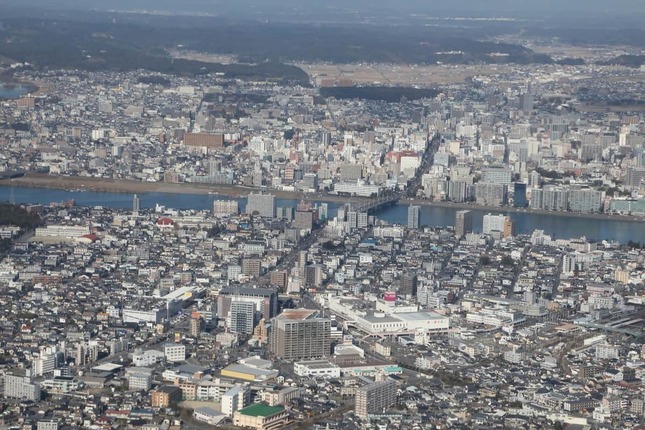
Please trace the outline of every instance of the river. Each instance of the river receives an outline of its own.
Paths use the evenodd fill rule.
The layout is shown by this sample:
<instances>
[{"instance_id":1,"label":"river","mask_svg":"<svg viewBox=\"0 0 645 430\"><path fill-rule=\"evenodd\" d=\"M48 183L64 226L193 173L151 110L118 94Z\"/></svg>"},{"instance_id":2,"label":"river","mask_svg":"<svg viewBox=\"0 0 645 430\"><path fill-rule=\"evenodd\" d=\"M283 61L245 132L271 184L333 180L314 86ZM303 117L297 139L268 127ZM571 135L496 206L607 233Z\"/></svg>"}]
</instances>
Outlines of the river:
<instances>
[{"instance_id":1,"label":"river","mask_svg":"<svg viewBox=\"0 0 645 430\"><path fill-rule=\"evenodd\" d=\"M577 238L583 236L590 240L614 240L625 244L630 240L645 243L645 223L624 221L613 219L593 219L519 212L508 213L515 224L515 233L520 234L530 234L533 230L540 229L557 238ZM63 190L21 187L9 187L0 187L0 201L10 201L12 192L14 202L47 205L52 202L62 202L69 199L74 199L76 204L84 206L102 206L125 209L132 208L132 194L99 192L75 192ZM213 201L217 199L230 199L230 197L211 195L156 193L140 193L141 208L154 208L156 204L175 209L211 209ZM456 208L428 206L422 206L420 224L430 226L454 226ZM378 218L390 223L407 224L407 205L397 205L382 210L377 214ZM473 209L473 231L482 231L482 218L488 211ZM276 206L286 206L295 207L298 201L294 199L277 199ZM330 217L335 215L340 203L328 203ZM246 199L238 199L242 211L245 207Z\"/></svg>"}]
</instances>

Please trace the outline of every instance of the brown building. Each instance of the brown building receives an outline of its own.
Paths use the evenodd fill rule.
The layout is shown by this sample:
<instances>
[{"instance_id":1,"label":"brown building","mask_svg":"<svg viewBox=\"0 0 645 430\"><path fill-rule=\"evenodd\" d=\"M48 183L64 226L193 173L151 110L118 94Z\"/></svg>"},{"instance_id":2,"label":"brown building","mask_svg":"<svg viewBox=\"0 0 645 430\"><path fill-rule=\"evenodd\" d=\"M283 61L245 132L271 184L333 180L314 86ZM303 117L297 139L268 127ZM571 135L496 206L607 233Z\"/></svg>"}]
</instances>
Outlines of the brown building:
<instances>
[{"instance_id":1,"label":"brown building","mask_svg":"<svg viewBox=\"0 0 645 430\"><path fill-rule=\"evenodd\" d=\"M514 225L510 217L507 217L505 221L504 226L503 237L506 238L512 237L514 234Z\"/></svg>"},{"instance_id":2,"label":"brown building","mask_svg":"<svg viewBox=\"0 0 645 430\"><path fill-rule=\"evenodd\" d=\"M303 309L288 309L273 319L269 336L269 347L274 355L286 360L298 360L323 357L330 355L331 339L331 323L330 319L319 317L317 310Z\"/></svg>"},{"instance_id":3,"label":"brown building","mask_svg":"<svg viewBox=\"0 0 645 430\"><path fill-rule=\"evenodd\" d=\"M268 288L234 287L225 287L220 290L217 301L217 315L219 318L226 319L230 317L231 303L234 301L250 302L254 303L256 307L256 311L261 313L264 318L268 320L277 314L278 306L278 293L276 289Z\"/></svg>"},{"instance_id":4,"label":"brown building","mask_svg":"<svg viewBox=\"0 0 645 430\"><path fill-rule=\"evenodd\" d=\"M270 277L270 284L273 285L277 286L283 289L286 288L287 284L287 271L281 270L283 271L275 271L271 272Z\"/></svg>"},{"instance_id":5,"label":"brown building","mask_svg":"<svg viewBox=\"0 0 645 430\"><path fill-rule=\"evenodd\" d=\"M261 272L261 260L257 258L243 258L242 261L242 274L255 278L260 276Z\"/></svg>"},{"instance_id":6,"label":"brown building","mask_svg":"<svg viewBox=\"0 0 645 430\"><path fill-rule=\"evenodd\" d=\"M163 178L164 182L169 183L178 183L179 181L179 176L177 172L171 171L166 171Z\"/></svg>"},{"instance_id":7,"label":"brown building","mask_svg":"<svg viewBox=\"0 0 645 430\"><path fill-rule=\"evenodd\" d=\"M304 273L305 285L308 287L319 287L322 283L323 277L323 273L321 265L309 265L304 267Z\"/></svg>"},{"instance_id":8,"label":"brown building","mask_svg":"<svg viewBox=\"0 0 645 430\"><path fill-rule=\"evenodd\" d=\"M457 238L462 238L468 233L472 232L472 212L467 210L456 211L455 222L455 234Z\"/></svg>"},{"instance_id":9,"label":"brown building","mask_svg":"<svg viewBox=\"0 0 645 430\"><path fill-rule=\"evenodd\" d=\"M34 108L35 106L35 98L33 97L24 97L22 98L21 98L16 101L16 105L17 107L22 109L29 108Z\"/></svg>"},{"instance_id":10,"label":"brown building","mask_svg":"<svg viewBox=\"0 0 645 430\"><path fill-rule=\"evenodd\" d=\"M152 398L151 403L153 408L167 408L172 406L176 404L181 401L182 397L182 390L177 386L161 386L156 390L152 391Z\"/></svg>"},{"instance_id":11,"label":"brown building","mask_svg":"<svg viewBox=\"0 0 645 430\"><path fill-rule=\"evenodd\" d=\"M224 146L224 135L220 133L189 133L184 136L184 142L186 146L202 147L213 148L220 148Z\"/></svg>"},{"instance_id":12,"label":"brown building","mask_svg":"<svg viewBox=\"0 0 645 430\"><path fill-rule=\"evenodd\" d=\"M312 211L303 211L297 210L295 214L294 224L293 224L296 229L303 230L311 231L316 220L315 216L316 212Z\"/></svg>"},{"instance_id":13,"label":"brown building","mask_svg":"<svg viewBox=\"0 0 645 430\"><path fill-rule=\"evenodd\" d=\"M381 413L397 402L397 390L396 381L389 379L384 381L371 383L357 389L355 401L355 414L362 419L367 419L370 414Z\"/></svg>"},{"instance_id":14,"label":"brown building","mask_svg":"<svg viewBox=\"0 0 645 430\"><path fill-rule=\"evenodd\" d=\"M199 337L202 327L202 320L201 315L197 312L193 312L189 324L189 332L190 336L195 337Z\"/></svg>"},{"instance_id":15,"label":"brown building","mask_svg":"<svg viewBox=\"0 0 645 430\"><path fill-rule=\"evenodd\" d=\"M265 319L263 318L262 318L254 329L253 334L253 338L254 340L258 340L261 344L266 344L268 340L268 332L267 327L265 323Z\"/></svg>"}]
</instances>

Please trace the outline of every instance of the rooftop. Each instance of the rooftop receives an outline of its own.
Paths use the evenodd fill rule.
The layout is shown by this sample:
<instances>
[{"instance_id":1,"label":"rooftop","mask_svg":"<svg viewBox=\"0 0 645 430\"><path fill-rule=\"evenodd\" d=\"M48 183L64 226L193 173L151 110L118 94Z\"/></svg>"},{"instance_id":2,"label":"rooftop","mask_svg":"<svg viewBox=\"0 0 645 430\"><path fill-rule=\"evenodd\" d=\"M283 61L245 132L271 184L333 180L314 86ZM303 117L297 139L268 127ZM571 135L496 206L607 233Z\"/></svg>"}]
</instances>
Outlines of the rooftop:
<instances>
[{"instance_id":1,"label":"rooftop","mask_svg":"<svg viewBox=\"0 0 645 430\"><path fill-rule=\"evenodd\" d=\"M315 315L319 312L317 310L305 309L286 309L276 318L279 319L302 320L306 320L316 316Z\"/></svg>"},{"instance_id":2,"label":"rooftop","mask_svg":"<svg viewBox=\"0 0 645 430\"><path fill-rule=\"evenodd\" d=\"M265 404L258 403L239 410L240 413L244 415L256 417L260 416L265 417L273 415L284 411L284 407L280 406L269 406Z\"/></svg>"}]
</instances>

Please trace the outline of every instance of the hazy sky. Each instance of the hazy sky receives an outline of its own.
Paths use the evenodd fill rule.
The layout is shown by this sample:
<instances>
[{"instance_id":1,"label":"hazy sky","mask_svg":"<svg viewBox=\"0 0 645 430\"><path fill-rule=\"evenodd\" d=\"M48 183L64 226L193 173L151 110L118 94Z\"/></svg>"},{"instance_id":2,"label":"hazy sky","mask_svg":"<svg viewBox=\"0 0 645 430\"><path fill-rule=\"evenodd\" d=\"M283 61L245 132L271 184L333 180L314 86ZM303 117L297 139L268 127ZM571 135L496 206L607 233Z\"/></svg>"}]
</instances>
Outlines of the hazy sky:
<instances>
[{"instance_id":1,"label":"hazy sky","mask_svg":"<svg viewBox=\"0 0 645 430\"><path fill-rule=\"evenodd\" d=\"M214 13L243 15L247 11L250 17L261 13L289 14L295 10L316 12L334 9L376 11L387 11L407 13L412 12L435 15L500 16L549 17L556 16L571 20L573 25L581 15L587 16L620 15L645 18L645 0L440 0L268 0L0 0L0 5L31 6L45 7L55 9L72 7L86 9L136 9L143 8L174 11L201 11Z\"/></svg>"}]
</instances>

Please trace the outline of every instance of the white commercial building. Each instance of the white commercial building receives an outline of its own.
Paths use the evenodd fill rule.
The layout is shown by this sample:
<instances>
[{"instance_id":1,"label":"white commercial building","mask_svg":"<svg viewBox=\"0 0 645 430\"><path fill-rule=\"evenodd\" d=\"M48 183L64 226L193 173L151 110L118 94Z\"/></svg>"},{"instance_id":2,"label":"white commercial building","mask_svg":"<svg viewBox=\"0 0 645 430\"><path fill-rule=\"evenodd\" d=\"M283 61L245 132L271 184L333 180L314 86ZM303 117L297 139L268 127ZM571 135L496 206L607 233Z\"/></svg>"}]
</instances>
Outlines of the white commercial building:
<instances>
[{"instance_id":1,"label":"white commercial building","mask_svg":"<svg viewBox=\"0 0 645 430\"><path fill-rule=\"evenodd\" d=\"M19 370L15 370L7 373L4 378L4 396L8 398L23 399L35 401L40 400L40 387L33 379L33 373L31 369L27 369L23 371Z\"/></svg>"},{"instance_id":2,"label":"white commercial building","mask_svg":"<svg viewBox=\"0 0 645 430\"><path fill-rule=\"evenodd\" d=\"M134 391L143 390L147 391L151 388L152 380L152 375L155 370L151 368L139 367L131 368L126 370L126 374L128 382L128 389Z\"/></svg>"},{"instance_id":3,"label":"white commercial building","mask_svg":"<svg viewBox=\"0 0 645 430\"><path fill-rule=\"evenodd\" d=\"M36 229L35 234L36 237L52 237L73 238L77 238L89 234L90 230L89 226L76 226L54 225L50 225L45 227L40 227Z\"/></svg>"},{"instance_id":4,"label":"white commercial building","mask_svg":"<svg viewBox=\"0 0 645 430\"><path fill-rule=\"evenodd\" d=\"M164 346L164 354L168 362L180 362L186 360L186 349L185 345L173 343L165 343Z\"/></svg>"},{"instance_id":5,"label":"white commercial building","mask_svg":"<svg viewBox=\"0 0 645 430\"><path fill-rule=\"evenodd\" d=\"M324 376L334 378L339 378L341 375L341 368L337 365L326 360L308 360L294 363L294 373L299 376L304 377L315 376Z\"/></svg>"},{"instance_id":6,"label":"white commercial building","mask_svg":"<svg viewBox=\"0 0 645 430\"><path fill-rule=\"evenodd\" d=\"M341 316L347 323L356 325L367 333L388 335L414 333L420 330L435 332L442 332L450 329L450 318L428 311L420 312L397 312L396 306L391 309L377 304L377 309L365 311L357 306L362 304L363 300L351 298L330 296L329 301L329 307L332 312Z\"/></svg>"},{"instance_id":7,"label":"white commercial building","mask_svg":"<svg viewBox=\"0 0 645 430\"><path fill-rule=\"evenodd\" d=\"M153 366L164 361L165 357L164 352L159 351L155 350L151 350L143 351L139 350L134 352L132 360L134 366L138 367L142 367Z\"/></svg>"}]
</instances>

